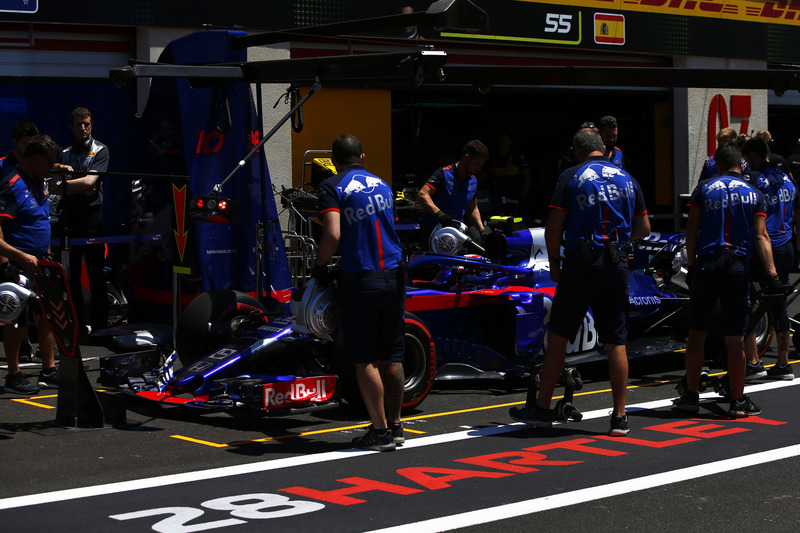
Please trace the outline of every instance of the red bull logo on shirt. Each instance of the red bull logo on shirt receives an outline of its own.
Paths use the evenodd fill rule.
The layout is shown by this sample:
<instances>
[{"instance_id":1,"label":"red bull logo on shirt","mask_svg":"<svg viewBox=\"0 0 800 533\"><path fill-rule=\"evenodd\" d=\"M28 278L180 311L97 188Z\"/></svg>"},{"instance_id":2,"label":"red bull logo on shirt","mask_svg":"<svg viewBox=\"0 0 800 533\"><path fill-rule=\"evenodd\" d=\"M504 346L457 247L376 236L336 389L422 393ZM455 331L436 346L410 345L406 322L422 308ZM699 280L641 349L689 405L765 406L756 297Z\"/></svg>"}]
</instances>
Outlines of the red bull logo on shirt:
<instances>
[{"instance_id":1,"label":"red bull logo on shirt","mask_svg":"<svg viewBox=\"0 0 800 533\"><path fill-rule=\"evenodd\" d=\"M628 181L624 187L619 187L615 184L611 183L599 185L592 194L582 193L575 196L578 205L581 210L587 209L600 203L613 202L621 199L634 198L636 193L632 182Z\"/></svg>"},{"instance_id":2,"label":"red bull logo on shirt","mask_svg":"<svg viewBox=\"0 0 800 533\"><path fill-rule=\"evenodd\" d=\"M388 209L391 210L393 199L390 197L385 197L381 194L376 194L368 198L364 207L355 208L351 207L347 207L342 210L345 220L349 224L353 224L369 216Z\"/></svg>"},{"instance_id":3,"label":"red bull logo on shirt","mask_svg":"<svg viewBox=\"0 0 800 533\"><path fill-rule=\"evenodd\" d=\"M336 188L344 194L344 199L346 200L353 194L362 192L371 193L382 184L380 179L373 176L370 176L358 174L353 174L349 183L343 187L340 186ZM363 178L364 182L358 180L357 178Z\"/></svg>"},{"instance_id":4,"label":"red bull logo on shirt","mask_svg":"<svg viewBox=\"0 0 800 533\"><path fill-rule=\"evenodd\" d=\"M342 212L348 225L351 225L368 217L387 209L392 210L393 200L391 196L391 190L378 178L374 176L354 173L348 183L343 186L337 186L337 190L344 196L342 200L347 201L352 195L362 193L369 196L364 199L354 199L349 206L343 208ZM382 186L388 194L379 193L374 192Z\"/></svg>"},{"instance_id":5,"label":"red bull logo on shirt","mask_svg":"<svg viewBox=\"0 0 800 533\"><path fill-rule=\"evenodd\" d=\"M728 193L723 196L716 196L716 198L705 198L704 205L707 210L713 210L724 209L741 204L746 205L756 205L759 199L757 193L745 183L741 182L733 181L726 185L723 181L717 181L706 186L706 192L721 191L725 191ZM741 188L745 188L745 191L737 191Z\"/></svg>"}]
</instances>

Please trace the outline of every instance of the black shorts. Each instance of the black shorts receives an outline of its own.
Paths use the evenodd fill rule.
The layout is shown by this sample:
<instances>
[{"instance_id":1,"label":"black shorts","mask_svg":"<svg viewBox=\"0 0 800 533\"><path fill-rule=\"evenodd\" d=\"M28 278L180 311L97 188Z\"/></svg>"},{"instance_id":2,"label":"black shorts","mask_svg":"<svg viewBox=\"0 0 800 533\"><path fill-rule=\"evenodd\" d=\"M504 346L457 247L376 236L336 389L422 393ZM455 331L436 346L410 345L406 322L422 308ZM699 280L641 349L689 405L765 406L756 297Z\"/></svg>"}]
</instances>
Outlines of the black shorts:
<instances>
[{"instance_id":1,"label":"black shorts","mask_svg":"<svg viewBox=\"0 0 800 533\"><path fill-rule=\"evenodd\" d=\"M724 336L740 336L744 334L749 312L748 298L750 273L747 260L736 259L725 266L717 266L715 257L698 257L690 291L689 329L708 332L711 328L712 318L717 302L721 304Z\"/></svg>"},{"instance_id":2,"label":"black shorts","mask_svg":"<svg viewBox=\"0 0 800 533\"><path fill-rule=\"evenodd\" d=\"M339 278L339 287L342 315L341 327L348 360L354 363L370 364L379 360L401 362L404 358L404 338L405 280L400 269L385 271L341 272Z\"/></svg>"},{"instance_id":3,"label":"black shorts","mask_svg":"<svg viewBox=\"0 0 800 533\"><path fill-rule=\"evenodd\" d=\"M598 257L591 265L584 264L577 255L571 255L564 262L551 309L548 329L552 332L571 340L578 332L583 322L587 310L591 307L600 342L604 344L625 345L627 341L627 319L629 304L629 272L627 263L614 264L603 256Z\"/></svg>"},{"instance_id":4,"label":"black shorts","mask_svg":"<svg viewBox=\"0 0 800 533\"><path fill-rule=\"evenodd\" d=\"M772 250L774 264L778 274L779 278L784 285L789 285L789 275L793 267L794 261L794 249L791 240L782 246ZM775 323L775 330L778 332L789 331L790 327L787 306L787 299L784 295L769 311ZM751 279L760 284L763 289L767 280L767 274L762 263L758 258L754 258L751 267Z\"/></svg>"}]
</instances>

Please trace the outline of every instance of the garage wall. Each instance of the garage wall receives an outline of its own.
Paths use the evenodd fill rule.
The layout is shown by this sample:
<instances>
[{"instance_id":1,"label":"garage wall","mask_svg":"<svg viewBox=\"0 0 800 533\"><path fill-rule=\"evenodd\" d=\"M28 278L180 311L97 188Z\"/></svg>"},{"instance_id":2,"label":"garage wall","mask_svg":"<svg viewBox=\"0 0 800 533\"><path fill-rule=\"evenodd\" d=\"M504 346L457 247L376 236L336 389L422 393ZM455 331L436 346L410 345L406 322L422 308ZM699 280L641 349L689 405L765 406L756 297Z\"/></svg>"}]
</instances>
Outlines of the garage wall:
<instances>
[{"instance_id":1,"label":"garage wall","mask_svg":"<svg viewBox=\"0 0 800 533\"><path fill-rule=\"evenodd\" d=\"M676 193L689 193L695 186L706 157L708 156L709 114L715 95L721 95L727 114L728 125L741 133L768 129L768 90L734 90L723 88L689 88L684 90L685 98L682 106L675 104L676 129L683 122L686 126L688 137L685 131L675 131L676 146L682 144L686 160L682 160L676 149L675 172ZM752 69L766 69L766 61L726 60L711 58L690 57L682 59L685 64L676 64L676 67L717 69L729 68ZM749 96L749 116L737 116L732 107L732 96ZM722 121L718 113L716 126L712 123L712 129L718 132Z\"/></svg>"}]
</instances>

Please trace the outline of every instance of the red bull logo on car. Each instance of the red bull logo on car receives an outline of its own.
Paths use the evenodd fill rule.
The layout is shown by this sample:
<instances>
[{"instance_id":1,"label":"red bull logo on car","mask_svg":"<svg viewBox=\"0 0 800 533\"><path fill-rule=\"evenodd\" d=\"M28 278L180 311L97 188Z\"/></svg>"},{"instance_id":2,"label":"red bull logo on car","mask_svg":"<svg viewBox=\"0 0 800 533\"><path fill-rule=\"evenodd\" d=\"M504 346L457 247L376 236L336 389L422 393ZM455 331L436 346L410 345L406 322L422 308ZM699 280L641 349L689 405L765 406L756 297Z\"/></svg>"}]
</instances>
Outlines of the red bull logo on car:
<instances>
[{"instance_id":1,"label":"red bull logo on car","mask_svg":"<svg viewBox=\"0 0 800 533\"><path fill-rule=\"evenodd\" d=\"M271 383L263 385L264 409L296 407L308 402L319 403L330 399L336 386L336 378L332 375L322 377L304 378L288 381Z\"/></svg>"}]
</instances>

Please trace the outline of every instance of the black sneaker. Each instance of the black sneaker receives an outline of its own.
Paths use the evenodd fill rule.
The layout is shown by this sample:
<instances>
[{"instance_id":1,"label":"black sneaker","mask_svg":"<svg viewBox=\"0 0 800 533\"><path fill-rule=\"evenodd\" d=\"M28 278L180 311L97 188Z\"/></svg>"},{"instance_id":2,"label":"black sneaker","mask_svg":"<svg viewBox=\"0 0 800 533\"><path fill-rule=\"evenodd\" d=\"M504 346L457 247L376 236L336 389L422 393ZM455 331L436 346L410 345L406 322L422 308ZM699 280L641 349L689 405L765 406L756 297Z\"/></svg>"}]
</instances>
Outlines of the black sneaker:
<instances>
[{"instance_id":1,"label":"black sneaker","mask_svg":"<svg viewBox=\"0 0 800 533\"><path fill-rule=\"evenodd\" d=\"M679 398L673 400L672 410L682 412L695 414L699 412L699 392L684 391Z\"/></svg>"},{"instance_id":2,"label":"black sneaker","mask_svg":"<svg viewBox=\"0 0 800 533\"><path fill-rule=\"evenodd\" d=\"M38 393L39 388L29 382L22 373L21 371L17 371L15 374L7 374L4 387L5 392L27 395Z\"/></svg>"},{"instance_id":3,"label":"black sneaker","mask_svg":"<svg viewBox=\"0 0 800 533\"><path fill-rule=\"evenodd\" d=\"M773 379L789 380L793 380L794 378L793 370L791 364L787 364L782 366L776 364L774 366L767 370L767 377Z\"/></svg>"},{"instance_id":4,"label":"black sneaker","mask_svg":"<svg viewBox=\"0 0 800 533\"><path fill-rule=\"evenodd\" d=\"M352 444L356 447L362 449L380 451L393 451L397 448L393 439L393 435L391 429L376 430L371 424L366 434L362 436L353 439Z\"/></svg>"},{"instance_id":5,"label":"black sneaker","mask_svg":"<svg viewBox=\"0 0 800 533\"><path fill-rule=\"evenodd\" d=\"M57 389L59 385L59 369L57 365L49 369L44 369L40 372L39 377L39 387L45 389Z\"/></svg>"},{"instance_id":6,"label":"black sneaker","mask_svg":"<svg viewBox=\"0 0 800 533\"><path fill-rule=\"evenodd\" d=\"M757 415L761 413L761 409L746 395L741 399L732 401L728 413L729 416L737 418L741 418L753 415Z\"/></svg>"},{"instance_id":7,"label":"black sneaker","mask_svg":"<svg viewBox=\"0 0 800 533\"><path fill-rule=\"evenodd\" d=\"M762 360L755 364L753 364L748 361L746 365L746 372L745 381L751 381L755 380L760 379L767 376L767 372L764 366Z\"/></svg>"},{"instance_id":8,"label":"black sneaker","mask_svg":"<svg viewBox=\"0 0 800 533\"><path fill-rule=\"evenodd\" d=\"M614 437L623 436L627 434L630 430L628 424L628 419L627 415L620 416L612 414L610 424L610 429L607 435Z\"/></svg>"},{"instance_id":9,"label":"black sneaker","mask_svg":"<svg viewBox=\"0 0 800 533\"><path fill-rule=\"evenodd\" d=\"M515 421L522 422L532 427L545 428L552 427L553 417L553 409L543 409L534 404L533 408L523 407L514 407L510 408L509 413L510 417Z\"/></svg>"},{"instance_id":10,"label":"black sneaker","mask_svg":"<svg viewBox=\"0 0 800 533\"><path fill-rule=\"evenodd\" d=\"M393 441L396 446L402 446L405 441L402 422L394 423L389 422L387 425L393 436Z\"/></svg>"}]
</instances>

